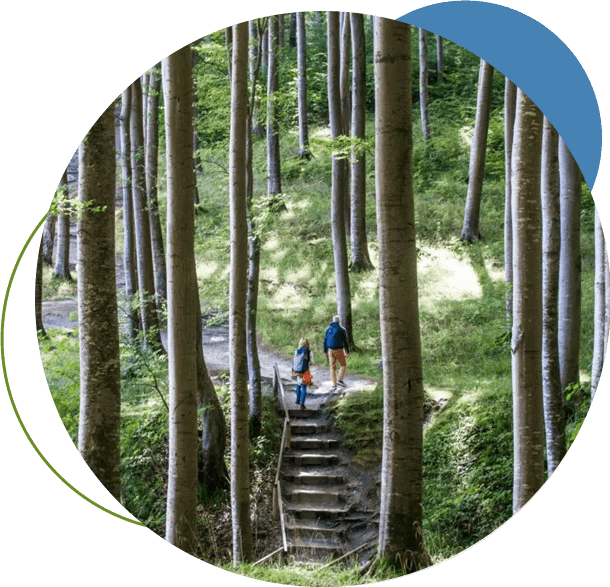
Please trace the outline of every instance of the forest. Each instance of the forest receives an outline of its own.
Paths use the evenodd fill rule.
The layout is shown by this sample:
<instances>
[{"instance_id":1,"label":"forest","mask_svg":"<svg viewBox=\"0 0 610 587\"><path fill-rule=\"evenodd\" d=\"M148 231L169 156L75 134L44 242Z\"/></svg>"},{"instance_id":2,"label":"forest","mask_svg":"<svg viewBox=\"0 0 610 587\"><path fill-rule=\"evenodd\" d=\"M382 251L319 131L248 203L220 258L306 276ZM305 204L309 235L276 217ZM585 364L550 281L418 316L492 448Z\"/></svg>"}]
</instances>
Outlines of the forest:
<instances>
[{"instance_id":1,"label":"forest","mask_svg":"<svg viewBox=\"0 0 610 587\"><path fill-rule=\"evenodd\" d=\"M553 473L578 434L598 385L608 340L610 277L604 237L591 194L567 146L541 111L519 88L479 57L433 33L395 21L353 13L309 12L271 16L235 25L189 44L143 73L101 115L69 163L51 205L40 244L36 281L36 324L41 355L51 394L67 431L87 464L111 494L148 528L191 555L234 572L279 584L346 585L381 581L438 564L481 540L519 511ZM328 371L324 334L337 314L345 330L347 354L344 386ZM302 406L296 403L292 357L302 338L310 341L313 380Z\"/></svg>"}]
</instances>

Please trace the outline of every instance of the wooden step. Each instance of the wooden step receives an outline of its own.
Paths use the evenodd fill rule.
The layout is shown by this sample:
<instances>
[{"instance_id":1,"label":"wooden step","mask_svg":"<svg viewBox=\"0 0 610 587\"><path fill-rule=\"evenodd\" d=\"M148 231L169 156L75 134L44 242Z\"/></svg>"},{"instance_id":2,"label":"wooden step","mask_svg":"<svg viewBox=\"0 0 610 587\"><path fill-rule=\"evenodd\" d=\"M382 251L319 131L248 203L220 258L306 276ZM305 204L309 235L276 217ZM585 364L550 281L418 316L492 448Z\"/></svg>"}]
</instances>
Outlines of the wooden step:
<instances>
[{"instance_id":1,"label":"wooden step","mask_svg":"<svg viewBox=\"0 0 610 587\"><path fill-rule=\"evenodd\" d=\"M344 546L338 542L322 540L314 538L303 538L299 539L290 540L290 550L293 554L296 551L309 551L309 554L313 555L317 558L325 558L331 555L339 555L344 553ZM301 552L298 554L307 554L302 552Z\"/></svg>"},{"instance_id":2,"label":"wooden step","mask_svg":"<svg viewBox=\"0 0 610 587\"><path fill-rule=\"evenodd\" d=\"M310 452L292 451L284 455L285 460L298 466L331 466L339 463L339 456L334 453L322 453Z\"/></svg>"},{"instance_id":3,"label":"wooden step","mask_svg":"<svg viewBox=\"0 0 610 587\"><path fill-rule=\"evenodd\" d=\"M298 504L286 503L286 510L287 514L292 516L296 520L302 520L306 519L311 520L335 520L346 513L347 511L344 507L338 506L329 506L317 504Z\"/></svg>"},{"instance_id":4,"label":"wooden step","mask_svg":"<svg viewBox=\"0 0 610 587\"><path fill-rule=\"evenodd\" d=\"M345 481L342 475L331 474L320 472L300 472L292 474L289 473L282 476L283 480L290 483L305 485L334 485L341 484Z\"/></svg>"},{"instance_id":5,"label":"wooden step","mask_svg":"<svg viewBox=\"0 0 610 587\"><path fill-rule=\"evenodd\" d=\"M321 539L338 543L344 540L346 529L345 525L336 525L332 527L328 527L318 524L316 520L310 520L304 519L296 523L287 525L286 528L291 541L298 539Z\"/></svg>"},{"instance_id":6,"label":"wooden step","mask_svg":"<svg viewBox=\"0 0 610 587\"><path fill-rule=\"evenodd\" d=\"M310 422L295 422L291 421L290 430L291 428L291 435L297 434L313 436L318 436L327 432L329 428L328 424L324 423Z\"/></svg>"},{"instance_id":7,"label":"wooden step","mask_svg":"<svg viewBox=\"0 0 610 587\"><path fill-rule=\"evenodd\" d=\"M298 449L310 451L315 450L330 450L338 448L340 444L339 440L335 439L315 438L297 436L292 438L291 443L291 449Z\"/></svg>"},{"instance_id":8,"label":"wooden step","mask_svg":"<svg viewBox=\"0 0 610 587\"><path fill-rule=\"evenodd\" d=\"M314 418L320 416L321 412L318 410L310 409L306 408L302 410L300 409L292 409L292 408L288 410L290 420L294 419L299 420L305 418Z\"/></svg>"},{"instance_id":9,"label":"wooden step","mask_svg":"<svg viewBox=\"0 0 610 587\"><path fill-rule=\"evenodd\" d=\"M335 490L306 488L308 489L294 489L289 495L291 503L316 504L337 504L344 501L344 495L340 492Z\"/></svg>"}]
</instances>

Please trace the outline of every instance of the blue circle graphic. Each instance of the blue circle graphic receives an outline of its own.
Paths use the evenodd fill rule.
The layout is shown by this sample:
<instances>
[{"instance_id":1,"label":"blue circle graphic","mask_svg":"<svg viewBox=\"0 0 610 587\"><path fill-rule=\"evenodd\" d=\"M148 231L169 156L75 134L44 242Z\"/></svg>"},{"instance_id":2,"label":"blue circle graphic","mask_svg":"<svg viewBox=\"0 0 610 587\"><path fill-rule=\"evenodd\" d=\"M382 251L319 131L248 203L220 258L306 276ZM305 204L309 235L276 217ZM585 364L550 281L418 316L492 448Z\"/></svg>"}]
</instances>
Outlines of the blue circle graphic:
<instances>
[{"instance_id":1,"label":"blue circle graphic","mask_svg":"<svg viewBox=\"0 0 610 587\"><path fill-rule=\"evenodd\" d=\"M411 12L397 19L437 34L465 48L482 58L507 77L532 99L553 125L569 147L581 170L588 186L592 188L599 169L602 142L601 119L598 104L588 76L570 49L553 33L539 22L515 10L491 3L454 1L430 5Z\"/></svg>"}]
</instances>

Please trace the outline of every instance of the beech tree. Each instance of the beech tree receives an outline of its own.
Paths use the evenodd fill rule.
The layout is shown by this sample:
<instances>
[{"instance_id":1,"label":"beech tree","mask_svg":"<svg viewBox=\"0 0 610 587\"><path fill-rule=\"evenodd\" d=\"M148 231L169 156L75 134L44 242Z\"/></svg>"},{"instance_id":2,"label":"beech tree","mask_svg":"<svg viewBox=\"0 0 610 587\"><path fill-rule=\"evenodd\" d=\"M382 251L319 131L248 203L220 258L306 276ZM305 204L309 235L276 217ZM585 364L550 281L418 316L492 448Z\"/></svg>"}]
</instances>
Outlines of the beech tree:
<instances>
[{"instance_id":1,"label":"beech tree","mask_svg":"<svg viewBox=\"0 0 610 587\"><path fill-rule=\"evenodd\" d=\"M297 44L298 94L297 92L298 101L299 146L299 158L310 158L307 116L307 77L306 54L306 42L305 13L299 11L296 15Z\"/></svg>"},{"instance_id":2,"label":"beech tree","mask_svg":"<svg viewBox=\"0 0 610 587\"><path fill-rule=\"evenodd\" d=\"M601 224L597 207L595 210L595 226L594 230L595 238L595 269L594 300L594 339L591 381L591 397L594 397L598 386L604 361L606 305L606 287L610 287L605 280L605 254L606 248L603 230Z\"/></svg>"},{"instance_id":3,"label":"beech tree","mask_svg":"<svg viewBox=\"0 0 610 587\"><path fill-rule=\"evenodd\" d=\"M341 126L340 135L347 137L350 135L350 120L351 108L350 104L351 100L349 79L350 67L350 42L351 32L349 12L340 12L340 63L339 70L340 116ZM350 167L347 160L339 163L345 167L343 172L345 176L343 195L346 244L351 232L351 205L348 188L350 181Z\"/></svg>"},{"instance_id":4,"label":"beech tree","mask_svg":"<svg viewBox=\"0 0 610 587\"><path fill-rule=\"evenodd\" d=\"M511 328L512 314L513 259L512 238L512 209L511 186L511 173L512 151L513 136L516 105L516 96L517 88L514 83L505 77L504 108L504 129L505 151L505 203L504 226L504 246L505 278L507 285L506 302L507 328Z\"/></svg>"},{"instance_id":5,"label":"beech tree","mask_svg":"<svg viewBox=\"0 0 610 587\"><path fill-rule=\"evenodd\" d=\"M146 337L146 344L151 344L156 348L161 348L161 343L157 313L155 303L155 293L151 246L149 215L147 209L145 175L145 158L143 138L142 113L142 95L140 78L137 78L131 86L130 141L132 182L131 182L134 217L138 286L140 301L140 317L142 330Z\"/></svg>"},{"instance_id":6,"label":"beech tree","mask_svg":"<svg viewBox=\"0 0 610 587\"><path fill-rule=\"evenodd\" d=\"M428 114L428 66L427 43L427 31L419 27L419 85L420 111L422 130L424 140L429 140L431 133L430 124Z\"/></svg>"},{"instance_id":7,"label":"beech tree","mask_svg":"<svg viewBox=\"0 0 610 587\"><path fill-rule=\"evenodd\" d=\"M250 561L252 554L252 543L250 513L250 481L249 458L247 366L246 343L247 233L246 185L246 140L245 133L248 120L247 109L247 78L248 26L246 22L233 26L233 43L231 97L231 121L229 154L231 270L229 300L229 342L230 364L231 414L231 501L233 536L233 562ZM271 39L275 38L276 23L270 26ZM270 63L273 58L273 50L270 54ZM271 17L272 24L275 19Z\"/></svg>"},{"instance_id":8,"label":"beech tree","mask_svg":"<svg viewBox=\"0 0 610 587\"><path fill-rule=\"evenodd\" d=\"M464 222L460 240L472 243L481 239L479 223L486 150L491 102L491 91L493 72L493 67L481 59L480 64L478 90L474 134L471 144L468 186Z\"/></svg>"},{"instance_id":9,"label":"beech tree","mask_svg":"<svg viewBox=\"0 0 610 587\"><path fill-rule=\"evenodd\" d=\"M351 160L351 197L350 270L355 271L367 271L373 268L369 255L366 228L366 180L365 153L362 143L365 137L365 109L366 75L364 23L363 14L350 13L352 49L352 110L351 135L352 139Z\"/></svg>"},{"instance_id":10,"label":"beech tree","mask_svg":"<svg viewBox=\"0 0 610 587\"><path fill-rule=\"evenodd\" d=\"M35 318L36 330L39 336L46 336L46 332L43 324L42 313L42 301L43 279L43 242L42 238L39 247L36 270L35 285Z\"/></svg>"},{"instance_id":11,"label":"beech tree","mask_svg":"<svg viewBox=\"0 0 610 587\"><path fill-rule=\"evenodd\" d=\"M353 344L351 298L348 268L347 248L344 217L345 211L346 161L334 153L332 159L331 218L332 236L334 259L337 307L338 313L341 317L342 324L346 329L351 348ZM336 141L342 131L340 92L340 45L339 12L328 12L327 21L328 65L328 92L331 135L332 140Z\"/></svg>"},{"instance_id":12,"label":"beech tree","mask_svg":"<svg viewBox=\"0 0 610 587\"><path fill-rule=\"evenodd\" d=\"M267 193L271 196L276 196L282 193L281 180L281 168L279 134L279 122L277 112L277 93L279 89L278 64L278 21L277 16L269 16L268 39L269 47L268 51L267 108ZM280 198L273 198L274 203L280 202Z\"/></svg>"},{"instance_id":13,"label":"beech tree","mask_svg":"<svg viewBox=\"0 0 610 587\"><path fill-rule=\"evenodd\" d=\"M581 267L580 244L581 180L580 171L569 149L560 136L559 142L560 204L561 239L559 277L558 334L561 384L564 395L568 385L579 383L580 322L581 318Z\"/></svg>"},{"instance_id":14,"label":"beech tree","mask_svg":"<svg viewBox=\"0 0 610 587\"><path fill-rule=\"evenodd\" d=\"M81 212L77 230L78 246L78 278L77 282L80 359L80 409L77 448L92 471L115 498L120 499L119 442L120 408L120 374L119 341L115 262L115 222L114 209L115 187L115 140L114 105L110 105L93 126L79 148L79 175L78 198L81 203L88 203Z\"/></svg>"},{"instance_id":15,"label":"beech tree","mask_svg":"<svg viewBox=\"0 0 610 587\"><path fill-rule=\"evenodd\" d=\"M541 317L542 299L541 283L540 186L540 163L543 121L541 112L529 98L519 89L517 93L517 104L513 148L512 173L513 259L513 276L514 282L513 301L512 361L514 453L513 512L517 512L535 493L544 484L544 433L542 399L541 360L542 321Z\"/></svg>"},{"instance_id":16,"label":"beech tree","mask_svg":"<svg viewBox=\"0 0 610 587\"><path fill-rule=\"evenodd\" d=\"M198 379L198 301L194 251L194 212L193 203L195 179L193 165L192 140L192 99L193 89L190 46L187 45L162 61L167 161L167 236L168 318L169 428L169 448L166 538L169 542L190 553L194 553L196 541L197 460L198 435L197 427Z\"/></svg>"},{"instance_id":17,"label":"beech tree","mask_svg":"<svg viewBox=\"0 0 610 587\"><path fill-rule=\"evenodd\" d=\"M440 35L436 34L435 36L436 44L436 58L437 78L440 82L442 75L444 63L443 39Z\"/></svg>"},{"instance_id":18,"label":"beech tree","mask_svg":"<svg viewBox=\"0 0 610 587\"><path fill-rule=\"evenodd\" d=\"M419 325L417 275L412 169L412 138L410 26L397 21L375 17L375 121L376 143L375 151L379 256L379 294L384 396L384 411L378 556L401 562L407 572L413 572L431 563L425 553L421 531L422 512L423 392L420 334Z\"/></svg>"},{"instance_id":19,"label":"beech tree","mask_svg":"<svg viewBox=\"0 0 610 587\"><path fill-rule=\"evenodd\" d=\"M57 243L53 273L56 277L66 280L72 280L69 266L70 250L70 206L67 201L69 197L67 170L63 173L60 185L60 190L62 193L62 201L60 205L60 211L57 216L56 227L56 237Z\"/></svg>"},{"instance_id":20,"label":"beech tree","mask_svg":"<svg viewBox=\"0 0 610 587\"><path fill-rule=\"evenodd\" d=\"M43 264L49 266L53 267L53 257L57 215L53 214L55 213L49 212L43 226L42 242L43 250Z\"/></svg>"},{"instance_id":21,"label":"beech tree","mask_svg":"<svg viewBox=\"0 0 610 587\"><path fill-rule=\"evenodd\" d=\"M542 370L543 398L548 474L552 474L566 453L565 432L565 423L559 365L558 330L558 292L559 270L560 233L559 179L558 164L558 134L548 119L544 116L543 131L541 169L542 239L542 296Z\"/></svg>"}]
</instances>

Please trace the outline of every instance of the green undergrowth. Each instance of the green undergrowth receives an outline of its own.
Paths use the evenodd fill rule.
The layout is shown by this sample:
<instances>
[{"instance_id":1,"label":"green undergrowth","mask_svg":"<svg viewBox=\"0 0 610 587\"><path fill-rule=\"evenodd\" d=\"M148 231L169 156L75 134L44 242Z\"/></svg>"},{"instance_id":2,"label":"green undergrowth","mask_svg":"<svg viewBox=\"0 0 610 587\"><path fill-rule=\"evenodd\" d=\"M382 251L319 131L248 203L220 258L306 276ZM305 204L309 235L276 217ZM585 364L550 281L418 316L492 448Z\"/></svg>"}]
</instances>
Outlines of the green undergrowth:
<instances>
[{"instance_id":1,"label":"green undergrowth","mask_svg":"<svg viewBox=\"0 0 610 587\"><path fill-rule=\"evenodd\" d=\"M77 284L75 272L72 272L72 279L69 280L58 277L53 273L53 269L51 267L44 265L43 268L43 284L42 299L47 300L51 300L71 298L75 298L77 294Z\"/></svg>"}]
</instances>

